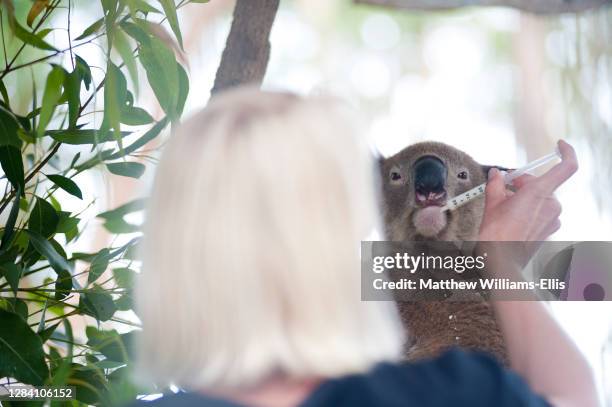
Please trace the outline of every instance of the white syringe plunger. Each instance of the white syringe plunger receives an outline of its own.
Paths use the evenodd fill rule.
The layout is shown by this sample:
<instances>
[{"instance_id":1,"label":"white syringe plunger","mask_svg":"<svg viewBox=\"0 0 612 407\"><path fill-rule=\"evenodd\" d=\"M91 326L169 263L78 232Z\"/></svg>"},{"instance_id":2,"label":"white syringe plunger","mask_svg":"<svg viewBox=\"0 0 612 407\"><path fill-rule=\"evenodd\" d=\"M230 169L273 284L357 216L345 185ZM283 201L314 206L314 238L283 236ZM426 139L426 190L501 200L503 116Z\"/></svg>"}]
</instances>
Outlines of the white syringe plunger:
<instances>
[{"instance_id":1,"label":"white syringe plunger","mask_svg":"<svg viewBox=\"0 0 612 407\"><path fill-rule=\"evenodd\" d=\"M555 159L560 159L561 157L560 152L557 147L554 152L533 161L520 168L513 171L505 174L504 179L506 184L510 183L515 179L527 173L529 173L539 167L546 164Z\"/></svg>"},{"instance_id":2,"label":"white syringe plunger","mask_svg":"<svg viewBox=\"0 0 612 407\"><path fill-rule=\"evenodd\" d=\"M554 152L533 161L520 168L504 174L504 180L506 184L510 184L515 179L534 170L539 167L548 163L553 160L562 158L557 147ZM453 210L484 194L486 185L486 183L484 183L459 195L449 199L445 205L441 207L441 211Z\"/></svg>"}]
</instances>

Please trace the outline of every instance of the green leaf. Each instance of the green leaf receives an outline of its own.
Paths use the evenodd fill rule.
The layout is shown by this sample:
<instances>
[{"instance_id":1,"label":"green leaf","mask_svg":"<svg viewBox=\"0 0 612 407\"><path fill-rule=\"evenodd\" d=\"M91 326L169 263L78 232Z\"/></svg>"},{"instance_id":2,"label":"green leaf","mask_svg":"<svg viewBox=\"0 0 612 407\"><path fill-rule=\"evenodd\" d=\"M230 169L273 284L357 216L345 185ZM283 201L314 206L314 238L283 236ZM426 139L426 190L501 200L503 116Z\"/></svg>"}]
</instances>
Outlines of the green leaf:
<instances>
[{"instance_id":1,"label":"green leaf","mask_svg":"<svg viewBox=\"0 0 612 407\"><path fill-rule=\"evenodd\" d=\"M65 75L65 71L61 66L54 65L47 77L46 85L44 90L41 109L37 131L37 136L40 137L44 134L45 129L50 121L61 96L61 89L64 82Z\"/></svg>"},{"instance_id":2,"label":"green leaf","mask_svg":"<svg viewBox=\"0 0 612 407\"><path fill-rule=\"evenodd\" d=\"M128 0L128 4L131 13L135 13L136 11L140 11L144 13L145 15L149 13L157 13L161 14L161 12L157 9L147 3L143 0Z\"/></svg>"},{"instance_id":3,"label":"green leaf","mask_svg":"<svg viewBox=\"0 0 612 407\"><path fill-rule=\"evenodd\" d=\"M35 385L43 385L49 374L41 339L28 325L21 317L16 314L2 310L0 310L0 356L0 377L12 377L23 383Z\"/></svg>"},{"instance_id":4,"label":"green leaf","mask_svg":"<svg viewBox=\"0 0 612 407\"><path fill-rule=\"evenodd\" d=\"M67 243L69 243L79 236L79 230L76 224L73 228L69 229L65 232L61 232L64 233L66 240Z\"/></svg>"},{"instance_id":5,"label":"green leaf","mask_svg":"<svg viewBox=\"0 0 612 407\"><path fill-rule=\"evenodd\" d=\"M176 7L173 0L158 0L162 6L165 14L171 27L171 28L175 35L182 49L183 47L183 42L177 15Z\"/></svg>"},{"instance_id":6,"label":"green leaf","mask_svg":"<svg viewBox=\"0 0 612 407\"><path fill-rule=\"evenodd\" d=\"M67 344L67 352L66 352L70 359L72 359L74 347L74 337L72 325L70 321L70 319L66 318L62 320L62 324L64 328L65 335L68 339ZM53 383L55 383L55 378L53 378Z\"/></svg>"},{"instance_id":7,"label":"green leaf","mask_svg":"<svg viewBox=\"0 0 612 407\"><path fill-rule=\"evenodd\" d=\"M49 199L51 204L53 207L57 212L61 212L62 210L60 202L52 195L50 195L48 199Z\"/></svg>"},{"instance_id":8,"label":"green leaf","mask_svg":"<svg viewBox=\"0 0 612 407\"><path fill-rule=\"evenodd\" d=\"M31 125L30 120L26 117L15 115L15 117L20 124L24 131L29 132L31 131Z\"/></svg>"},{"instance_id":9,"label":"green leaf","mask_svg":"<svg viewBox=\"0 0 612 407\"><path fill-rule=\"evenodd\" d=\"M75 397L78 401L87 405L100 405L100 399L102 395L106 390L108 385L105 379L104 373L95 367L88 367L76 364L72 364L72 371L69 378L66 380L68 386L75 386Z\"/></svg>"},{"instance_id":10,"label":"green leaf","mask_svg":"<svg viewBox=\"0 0 612 407\"><path fill-rule=\"evenodd\" d=\"M150 41L151 37L143 27L143 26L147 26L144 23L140 24L136 24L128 21L124 21L119 26L131 37L142 45L150 45ZM136 19L135 19L135 21L141 21Z\"/></svg>"},{"instance_id":11,"label":"green leaf","mask_svg":"<svg viewBox=\"0 0 612 407\"><path fill-rule=\"evenodd\" d=\"M126 215L132 213L140 211L144 209L146 204L146 199L135 199L114 209L98 214L97 217L107 220L121 218Z\"/></svg>"},{"instance_id":12,"label":"green leaf","mask_svg":"<svg viewBox=\"0 0 612 407\"><path fill-rule=\"evenodd\" d=\"M65 76L64 84L64 94L68 102L69 110L69 128L75 128L80 112L80 97L81 81L79 69L75 67L74 71Z\"/></svg>"},{"instance_id":13,"label":"green leaf","mask_svg":"<svg viewBox=\"0 0 612 407\"><path fill-rule=\"evenodd\" d=\"M40 49L51 51L57 51L57 49L49 44L39 37L26 29L19 24L15 19L11 19L10 24L11 27L15 36L27 44Z\"/></svg>"},{"instance_id":14,"label":"green leaf","mask_svg":"<svg viewBox=\"0 0 612 407\"><path fill-rule=\"evenodd\" d=\"M29 209L29 204L28 200L23 197L22 197L19 204L20 210L24 211L28 211Z\"/></svg>"},{"instance_id":15,"label":"green leaf","mask_svg":"<svg viewBox=\"0 0 612 407\"><path fill-rule=\"evenodd\" d=\"M62 274L65 272L71 273L72 268L66 259L59 254L50 242L41 236L31 231L26 231L30 242L36 250L39 253L46 258L51 266L58 275Z\"/></svg>"},{"instance_id":16,"label":"green leaf","mask_svg":"<svg viewBox=\"0 0 612 407\"><path fill-rule=\"evenodd\" d=\"M47 177L50 180L56 185L65 191L74 196L80 198L78 199L83 199L81 190L76 183L69 178L65 177L61 175L57 174L52 175L48 174Z\"/></svg>"},{"instance_id":17,"label":"green leaf","mask_svg":"<svg viewBox=\"0 0 612 407\"><path fill-rule=\"evenodd\" d=\"M29 316L29 312L27 304L23 300L16 298L14 298L8 301L12 303L13 312L20 316L26 322Z\"/></svg>"},{"instance_id":18,"label":"green leaf","mask_svg":"<svg viewBox=\"0 0 612 407\"><path fill-rule=\"evenodd\" d=\"M14 226L15 226L19 211L20 198L21 194L21 190L17 189L15 194L14 201L12 206L3 231L2 239L0 243L0 254L12 244L12 238L14 234Z\"/></svg>"},{"instance_id":19,"label":"green leaf","mask_svg":"<svg viewBox=\"0 0 612 407\"><path fill-rule=\"evenodd\" d=\"M10 248L10 249L1 251L0 254L0 263L15 262L16 262L17 257L20 253L20 247L14 246Z\"/></svg>"},{"instance_id":20,"label":"green leaf","mask_svg":"<svg viewBox=\"0 0 612 407\"><path fill-rule=\"evenodd\" d=\"M81 79L87 90L89 90L92 79L91 71L89 65L82 58L75 54L76 68L78 71Z\"/></svg>"},{"instance_id":21,"label":"green leaf","mask_svg":"<svg viewBox=\"0 0 612 407\"><path fill-rule=\"evenodd\" d=\"M57 272L57 278L55 282L55 293L54 298L59 301L65 299L70 293L73 288L73 281L72 276L69 272L65 271Z\"/></svg>"},{"instance_id":22,"label":"green leaf","mask_svg":"<svg viewBox=\"0 0 612 407\"><path fill-rule=\"evenodd\" d=\"M124 176L138 179L144 174L146 167L142 163L134 162L118 162L114 163L105 164L110 172L116 175Z\"/></svg>"},{"instance_id":23,"label":"green leaf","mask_svg":"<svg viewBox=\"0 0 612 407\"><path fill-rule=\"evenodd\" d=\"M50 33L55 29L51 28L46 28L37 32L36 34L39 38L43 39Z\"/></svg>"},{"instance_id":24,"label":"green leaf","mask_svg":"<svg viewBox=\"0 0 612 407\"><path fill-rule=\"evenodd\" d=\"M21 148L22 143L18 135L18 129L19 127L17 119L11 112L4 108L5 107L0 106L0 146L8 145L13 146L17 148Z\"/></svg>"},{"instance_id":25,"label":"green leaf","mask_svg":"<svg viewBox=\"0 0 612 407\"><path fill-rule=\"evenodd\" d=\"M22 269L19 265L12 263L7 263L0 265L0 273L6 280L16 296L17 291L19 283L19 279L21 278L22 273Z\"/></svg>"},{"instance_id":26,"label":"green leaf","mask_svg":"<svg viewBox=\"0 0 612 407\"><path fill-rule=\"evenodd\" d=\"M55 249L57 253L61 255L63 258L67 259L67 255L62 245L59 244L56 240L51 238L51 239L48 240Z\"/></svg>"},{"instance_id":27,"label":"green leaf","mask_svg":"<svg viewBox=\"0 0 612 407\"><path fill-rule=\"evenodd\" d=\"M113 22L119 10L118 10L117 6L120 5L122 9L124 5L124 1L112 0L101 0L101 1L105 16L111 21L109 22Z\"/></svg>"},{"instance_id":28,"label":"green leaf","mask_svg":"<svg viewBox=\"0 0 612 407\"><path fill-rule=\"evenodd\" d=\"M106 270L110 261L112 257L108 248L104 248L97 253L93 258L90 265L88 276L88 284L90 284L98 279Z\"/></svg>"},{"instance_id":29,"label":"green leaf","mask_svg":"<svg viewBox=\"0 0 612 407\"><path fill-rule=\"evenodd\" d=\"M148 44L142 44L140 50L140 61L145 69L149 83L160 105L173 122L178 119L177 106L178 105L180 81L179 75L179 66L175 59L174 53L160 40L155 37L151 37Z\"/></svg>"},{"instance_id":30,"label":"green leaf","mask_svg":"<svg viewBox=\"0 0 612 407\"><path fill-rule=\"evenodd\" d=\"M121 151L119 151L107 157L108 160L112 160L120 158L137 150L145 145L152 140L156 138L167 125L168 121L168 117L167 116L158 122L142 136Z\"/></svg>"},{"instance_id":31,"label":"green leaf","mask_svg":"<svg viewBox=\"0 0 612 407\"><path fill-rule=\"evenodd\" d=\"M103 289L98 287L97 287L81 295L80 303L79 305L83 310L83 312L92 316L100 321L107 321L112 318L117 309L110 294Z\"/></svg>"},{"instance_id":32,"label":"green leaf","mask_svg":"<svg viewBox=\"0 0 612 407\"><path fill-rule=\"evenodd\" d=\"M128 290L128 292L123 294L122 296L115 301L118 310L124 311L128 311L133 309L134 307L133 301L133 297L131 293L131 290Z\"/></svg>"},{"instance_id":33,"label":"green leaf","mask_svg":"<svg viewBox=\"0 0 612 407\"><path fill-rule=\"evenodd\" d=\"M121 113L121 107L125 105L127 97L127 82L121 70L109 60L106 73L104 91L104 116L102 126L103 129L113 129L113 134L121 149L122 147L122 139L120 131Z\"/></svg>"},{"instance_id":34,"label":"green leaf","mask_svg":"<svg viewBox=\"0 0 612 407\"><path fill-rule=\"evenodd\" d=\"M133 288L133 284L136 276L136 272L129 268L125 267L123 268L117 268L112 270L115 282L119 287L126 288Z\"/></svg>"},{"instance_id":35,"label":"green leaf","mask_svg":"<svg viewBox=\"0 0 612 407\"><path fill-rule=\"evenodd\" d=\"M39 106L38 108L34 108L31 112L27 114L25 118L29 120L29 119L33 119L40 114L41 109Z\"/></svg>"},{"instance_id":36,"label":"green leaf","mask_svg":"<svg viewBox=\"0 0 612 407\"><path fill-rule=\"evenodd\" d=\"M60 386L66 386L69 376L72 372L71 366L72 356L71 354L63 358L54 347L50 346L49 353L49 357L51 364L52 376L50 385L59 387ZM58 401L52 401L50 407L67 407L71 404L64 404ZM72 347L72 344L68 344L68 347Z\"/></svg>"},{"instance_id":37,"label":"green leaf","mask_svg":"<svg viewBox=\"0 0 612 407\"><path fill-rule=\"evenodd\" d=\"M105 142L113 141L115 140L113 132L108 130L82 129L70 129L66 130L57 130L47 131L46 134L56 140L65 144L77 145L88 144L94 144L94 145ZM131 132L124 132L120 132L121 138L131 134Z\"/></svg>"},{"instance_id":38,"label":"green leaf","mask_svg":"<svg viewBox=\"0 0 612 407\"><path fill-rule=\"evenodd\" d=\"M3 101L8 108L10 103L8 92L4 83L3 80L0 79L0 94L2 95L3 99Z\"/></svg>"},{"instance_id":39,"label":"green leaf","mask_svg":"<svg viewBox=\"0 0 612 407\"><path fill-rule=\"evenodd\" d=\"M130 213L140 211L144 208L146 200L144 199L136 199L113 210L101 213L97 217L104 219L104 227L112 233L132 233L139 230L139 226L128 223L124 220L124 216Z\"/></svg>"},{"instance_id":40,"label":"green leaf","mask_svg":"<svg viewBox=\"0 0 612 407\"><path fill-rule=\"evenodd\" d=\"M127 222L123 219L113 219L105 222L104 225L105 229L114 234L119 234L134 233L139 231L140 227L137 225L131 224Z\"/></svg>"},{"instance_id":41,"label":"green leaf","mask_svg":"<svg viewBox=\"0 0 612 407\"><path fill-rule=\"evenodd\" d=\"M51 204L40 198L36 197L36 202L33 208L28 221L28 229L33 232L45 238L51 237L55 233L59 221L59 217L56 211Z\"/></svg>"},{"instance_id":42,"label":"green leaf","mask_svg":"<svg viewBox=\"0 0 612 407\"><path fill-rule=\"evenodd\" d=\"M141 108L132 106L124 106L121 111L121 122L128 125L134 126L145 125L150 123L154 121L150 114L145 110Z\"/></svg>"},{"instance_id":43,"label":"green leaf","mask_svg":"<svg viewBox=\"0 0 612 407\"><path fill-rule=\"evenodd\" d=\"M131 366L122 367L113 371L108 375L109 389L105 396L108 401L106 401L106 405L123 405L128 404L138 396L136 395L143 393L141 388L138 387L133 381L133 375Z\"/></svg>"},{"instance_id":44,"label":"green leaf","mask_svg":"<svg viewBox=\"0 0 612 407\"><path fill-rule=\"evenodd\" d=\"M114 45L121 58L126 66L136 93L138 93L138 88L139 84L138 77L138 72L136 64L136 58L130 44L130 40L122 30L118 29L114 31Z\"/></svg>"},{"instance_id":45,"label":"green leaf","mask_svg":"<svg viewBox=\"0 0 612 407\"><path fill-rule=\"evenodd\" d=\"M70 217L70 212L59 212L60 219L57 228L56 233L61 233L68 234L72 233L76 229L78 233L78 225L81 220L77 217Z\"/></svg>"},{"instance_id":46,"label":"green leaf","mask_svg":"<svg viewBox=\"0 0 612 407\"><path fill-rule=\"evenodd\" d=\"M79 150L74 156L71 162L69 167L72 168L76 166L76 164L80 158L81 154L81 153Z\"/></svg>"},{"instance_id":47,"label":"green leaf","mask_svg":"<svg viewBox=\"0 0 612 407\"><path fill-rule=\"evenodd\" d=\"M38 334L41 339L43 343L45 342L52 336L56 329L61 323L61 322L56 323L56 324L46 328L39 332Z\"/></svg>"},{"instance_id":48,"label":"green leaf","mask_svg":"<svg viewBox=\"0 0 612 407\"><path fill-rule=\"evenodd\" d=\"M108 361L127 362L132 359L131 355L133 352L132 345L134 342L134 337L137 332L133 331L124 334L120 334L115 330L105 331L99 330L92 326L88 326L86 329L87 338L88 338L87 344L104 355Z\"/></svg>"},{"instance_id":49,"label":"green leaf","mask_svg":"<svg viewBox=\"0 0 612 407\"><path fill-rule=\"evenodd\" d=\"M112 257L115 258L122 258L119 256L124 255L123 258L127 258L125 256L129 250L136 246L140 241L140 238L137 237L132 239L128 242L120 247L116 249L112 252Z\"/></svg>"},{"instance_id":50,"label":"green leaf","mask_svg":"<svg viewBox=\"0 0 612 407\"><path fill-rule=\"evenodd\" d=\"M46 319L46 314L48 307L48 300L45 300L42 310L39 323L38 324L37 334L44 330L45 323Z\"/></svg>"},{"instance_id":51,"label":"green leaf","mask_svg":"<svg viewBox=\"0 0 612 407\"><path fill-rule=\"evenodd\" d=\"M13 146L6 146L0 146L0 164L7 178L14 188L24 192L25 187L24 172L22 157L20 149Z\"/></svg>"},{"instance_id":52,"label":"green leaf","mask_svg":"<svg viewBox=\"0 0 612 407\"><path fill-rule=\"evenodd\" d=\"M104 19L100 18L93 23L84 30L82 34L75 38L76 41L81 40L97 32L104 24Z\"/></svg>"}]
</instances>

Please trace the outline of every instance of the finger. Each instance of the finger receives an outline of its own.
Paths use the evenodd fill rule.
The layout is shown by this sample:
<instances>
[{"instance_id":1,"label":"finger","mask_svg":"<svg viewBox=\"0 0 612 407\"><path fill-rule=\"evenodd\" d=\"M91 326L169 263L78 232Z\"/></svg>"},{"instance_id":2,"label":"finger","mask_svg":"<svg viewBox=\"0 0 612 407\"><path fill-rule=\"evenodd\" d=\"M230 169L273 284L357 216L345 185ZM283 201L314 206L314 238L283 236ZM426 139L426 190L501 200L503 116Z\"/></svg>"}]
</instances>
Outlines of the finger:
<instances>
[{"instance_id":1,"label":"finger","mask_svg":"<svg viewBox=\"0 0 612 407\"><path fill-rule=\"evenodd\" d=\"M578 163L575 151L572 146L561 139L558 143L558 147L562 157L562 161L540 177L537 181L545 191L551 193L573 175L578 170Z\"/></svg>"},{"instance_id":2,"label":"finger","mask_svg":"<svg viewBox=\"0 0 612 407\"><path fill-rule=\"evenodd\" d=\"M513 186L514 186L518 189L522 188L524 186L534 180L538 178L530 174L524 174L519 177L513 180L512 182Z\"/></svg>"},{"instance_id":3,"label":"finger","mask_svg":"<svg viewBox=\"0 0 612 407\"><path fill-rule=\"evenodd\" d=\"M537 240L544 240L546 239L559 230L561 226L561 222L559 218L555 218L552 222L548 224L546 228L544 228L539 239Z\"/></svg>"},{"instance_id":4,"label":"finger","mask_svg":"<svg viewBox=\"0 0 612 407\"><path fill-rule=\"evenodd\" d=\"M486 186L485 191L485 208L487 209L495 207L506 199L506 189L504 180L502 175L497 168L492 168L489 170L488 177L489 179Z\"/></svg>"},{"instance_id":5,"label":"finger","mask_svg":"<svg viewBox=\"0 0 612 407\"><path fill-rule=\"evenodd\" d=\"M547 199L547 200L545 209L549 215L553 218L557 218L561 215L562 211L562 206L558 200L553 196L552 196Z\"/></svg>"}]
</instances>

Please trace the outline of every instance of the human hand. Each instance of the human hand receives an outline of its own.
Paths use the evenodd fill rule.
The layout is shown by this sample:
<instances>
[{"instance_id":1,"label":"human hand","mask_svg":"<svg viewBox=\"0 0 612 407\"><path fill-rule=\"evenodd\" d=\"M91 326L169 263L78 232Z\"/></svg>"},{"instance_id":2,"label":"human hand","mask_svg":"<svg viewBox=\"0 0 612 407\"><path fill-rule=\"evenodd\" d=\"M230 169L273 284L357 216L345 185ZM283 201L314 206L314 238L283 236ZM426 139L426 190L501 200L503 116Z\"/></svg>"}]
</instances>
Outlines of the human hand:
<instances>
[{"instance_id":1,"label":"human hand","mask_svg":"<svg viewBox=\"0 0 612 407\"><path fill-rule=\"evenodd\" d=\"M506 189L503 177L499 170L494 168L490 171L485 193L485 209L478 240L485 241L540 241L545 239L560 228L559 216L561 212L561 205L553 195L554 191L577 171L578 164L575 152L572 146L563 141L559 141L558 146L563 160L540 177L524 175L514 180L513 185L518 189L514 193Z\"/></svg>"}]
</instances>

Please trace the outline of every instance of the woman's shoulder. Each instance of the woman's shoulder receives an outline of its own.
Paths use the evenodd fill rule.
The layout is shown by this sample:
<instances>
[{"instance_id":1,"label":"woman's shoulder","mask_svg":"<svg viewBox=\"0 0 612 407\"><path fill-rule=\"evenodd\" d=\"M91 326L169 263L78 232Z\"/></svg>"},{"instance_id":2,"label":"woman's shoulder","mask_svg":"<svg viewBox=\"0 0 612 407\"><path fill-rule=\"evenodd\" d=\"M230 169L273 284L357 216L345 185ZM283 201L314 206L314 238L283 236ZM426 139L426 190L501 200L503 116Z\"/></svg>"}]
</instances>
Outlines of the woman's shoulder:
<instances>
[{"instance_id":1,"label":"woman's shoulder","mask_svg":"<svg viewBox=\"0 0 612 407\"><path fill-rule=\"evenodd\" d=\"M544 399L534 394L518 375L504 368L492 357L484 353L466 352L453 348L439 357L414 363L393 364L389 363L380 364L366 374L354 375L328 381L324 383L303 403L301 407L339 406L395 406L416 405L425 407L460 406L476 407L483 406L548 406Z\"/></svg>"},{"instance_id":2,"label":"woman's shoulder","mask_svg":"<svg viewBox=\"0 0 612 407\"><path fill-rule=\"evenodd\" d=\"M324 381L299 407L394 407L398 406L443 407L449 406L460 407L487 407L491 406L510 407L543 407L549 405L544 399L532 392L524 381L516 374L504 368L492 357L483 353L469 352L453 349L436 358L417 362L393 364L389 363L381 363L366 373L351 375ZM216 399L194 393L177 393L148 403L138 402L131 407L150 406L160 407L171 406L243 407L227 400Z\"/></svg>"}]
</instances>

